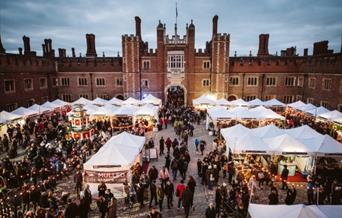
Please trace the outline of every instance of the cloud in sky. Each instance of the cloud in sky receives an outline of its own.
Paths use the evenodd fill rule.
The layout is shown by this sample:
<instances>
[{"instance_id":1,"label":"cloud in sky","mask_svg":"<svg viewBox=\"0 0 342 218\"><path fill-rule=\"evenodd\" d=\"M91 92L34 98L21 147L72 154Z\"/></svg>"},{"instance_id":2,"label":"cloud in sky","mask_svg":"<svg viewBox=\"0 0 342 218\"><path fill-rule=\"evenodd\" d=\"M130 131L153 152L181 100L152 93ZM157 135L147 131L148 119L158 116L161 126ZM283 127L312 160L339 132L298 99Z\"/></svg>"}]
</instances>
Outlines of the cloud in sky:
<instances>
[{"instance_id":1,"label":"cloud in sky","mask_svg":"<svg viewBox=\"0 0 342 218\"><path fill-rule=\"evenodd\" d=\"M85 33L92 33L96 34L96 45L98 56L104 52L108 56L121 52L121 35L135 33L134 16L139 16L142 20L142 34L143 40L148 41L151 48L156 48L156 28L159 19L166 24L167 34L171 35L174 31L175 15L175 0L104 0L98 1L86 0L2 0L0 10L0 32L3 44L7 51L17 53L17 48L22 46L22 36L27 34L31 39L31 49L41 54L41 45L44 38L52 38L55 51L59 48L66 48L69 56L71 52L71 47L75 47L77 53L85 54L86 48ZM261 0L257 1L243 0L236 1L232 0L178 0L178 33L185 34L185 26L192 18L196 28L196 48L204 48L205 42L210 40L212 29L212 18L215 14L219 15L219 33L229 33L231 37L230 56L236 51L238 55L247 55L251 49L253 54L257 54L258 44L258 35L265 32L270 34L269 48L271 53L293 46L297 46L297 53L302 54L303 48L309 48L309 52L312 52L312 44L317 41L329 40L329 48L339 51L341 46L342 26L342 0L318 0L314 1L308 0Z\"/></svg>"}]
</instances>

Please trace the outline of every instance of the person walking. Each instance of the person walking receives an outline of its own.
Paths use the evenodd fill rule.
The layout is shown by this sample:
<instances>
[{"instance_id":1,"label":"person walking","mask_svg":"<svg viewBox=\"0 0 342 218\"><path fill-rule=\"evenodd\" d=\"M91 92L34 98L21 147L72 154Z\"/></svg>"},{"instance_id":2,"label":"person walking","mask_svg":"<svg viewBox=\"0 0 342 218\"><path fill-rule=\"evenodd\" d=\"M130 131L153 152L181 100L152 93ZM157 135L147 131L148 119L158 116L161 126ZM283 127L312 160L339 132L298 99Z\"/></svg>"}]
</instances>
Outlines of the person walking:
<instances>
[{"instance_id":1,"label":"person walking","mask_svg":"<svg viewBox=\"0 0 342 218\"><path fill-rule=\"evenodd\" d=\"M168 181L170 177L169 173L165 166L160 170L159 174L159 178L162 183L162 187L164 188L166 184L166 181Z\"/></svg>"},{"instance_id":2,"label":"person walking","mask_svg":"<svg viewBox=\"0 0 342 218\"><path fill-rule=\"evenodd\" d=\"M178 159L174 158L171 163L171 169L174 182L177 178L178 169L179 163Z\"/></svg>"},{"instance_id":3,"label":"person walking","mask_svg":"<svg viewBox=\"0 0 342 218\"><path fill-rule=\"evenodd\" d=\"M117 198L116 200L115 196L113 196L110 203L108 207L108 218L117 218Z\"/></svg>"},{"instance_id":4,"label":"person walking","mask_svg":"<svg viewBox=\"0 0 342 218\"><path fill-rule=\"evenodd\" d=\"M173 208L173 201L174 187L173 183L171 181L167 181L165 188L165 194L167 198L167 202L168 208L169 210L172 206Z\"/></svg>"},{"instance_id":5,"label":"person walking","mask_svg":"<svg viewBox=\"0 0 342 218\"><path fill-rule=\"evenodd\" d=\"M195 142L196 151L198 152L199 151L198 147L200 143L200 140L197 138L196 137L194 144Z\"/></svg>"},{"instance_id":6,"label":"person walking","mask_svg":"<svg viewBox=\"0 0 342 218\"><path fill-rule=\"evenodd\" d=\"M157 187L155 183L155 179L150 185L150 197L149 208L153 207L152 206L153 199L155 201L155 205L157 205Z\"/></svg>"},{"instance_id":7,"label":"person walking","mask_svg":"<svg viewBox=\"0 0 342 218\"><path fill-rule=\"evenodd\" d=\"M163 136L162 136L159 141L159 145L160 155L164 155L164 141L165 143Z\"/></svg>"},{"instance_id":8,"label":"person walking","mask_svg":"<svg viewBox=\"0 0 342 218\"><path fill-rule=\"evenodd\" d=\"M191 205L193 205L194 194L195 192L196 183L195 179L191 176L189 176L189 178L187 186L191 190L192 194L192 200Z\"/></svg>"},{"instance_id":9,"label":"person walking","mask_svg":"<svg viewBox=\"0 0 342 218\"><path fill-rule=\"evenodd\" d=\"M159 210L162 211L163 207L164 193L164 191L160 183L157 188L157 198L159 206Z\"/></svg>"},{"instance_id":10,"label":"person walking","mask_svg":"<svg viewBox=\"0 0 342 218\"><path fill-rule=\"evenodd\" d=\"M296 190L294 185L292 185L290 189L287 190L287 194L285 200L285 204L290 205L292 205L294 202L296 198Z\"/></svg>"},{"instance_id":11,"label":"person walking","mask_svg":"<svg viewBox=\"0 0 342 218\"><path fill-rule=\"evenodd\" d=\"M180 180L182 181L176 186L176 195L178 198L178 210L181 206L182 201L183 193L185 189L186 188L184 184L184 180Z\"/></svg>"},{"instance_id":12,"label":"person walking","mask_svg":"<svg viewBox=\"0 0 342 218\"><path fill-rule=\"evenodd\" d=\"M289 171L290 170L288 170L286 165L285 164L281 174L282 184L282 190L287 189L288 189L287 182Z\"/></svg>"},{"instance_id":13,"label":"person walking","mask_svg":"<svg viewBox=\"0 0 342 218\"><path fill-rule=\"evenodd\" d=\"M193 194L189 187L186 187L186 188L182 195L183 195L182 198L182 202L184 209L186 218L188 217L190 212L190 208L192 207L193 198Z\"/></svg>"},{"instance_id":14,"label":"person walking","mask_svg":"<svg viewBox=\"0 0 342 218\"><path fill-rule=\"evenodd\" d=\"M205 217L208 218L215 218L216 216L216 210L213 203L210 203L208 207L205 212Z\"/></svg>"}]
</instances>

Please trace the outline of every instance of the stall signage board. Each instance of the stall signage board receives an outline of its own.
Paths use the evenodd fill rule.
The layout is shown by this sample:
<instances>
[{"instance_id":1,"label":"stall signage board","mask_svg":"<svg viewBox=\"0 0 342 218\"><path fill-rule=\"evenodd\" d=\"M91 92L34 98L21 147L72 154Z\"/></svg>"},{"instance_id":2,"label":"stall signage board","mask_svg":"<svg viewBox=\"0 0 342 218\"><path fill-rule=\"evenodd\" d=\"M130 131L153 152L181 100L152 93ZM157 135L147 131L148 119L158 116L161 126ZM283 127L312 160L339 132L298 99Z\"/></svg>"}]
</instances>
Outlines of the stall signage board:
<instances>
[{"instance_id":1,"label":"stall signage board","mask_svg":"<svg viewBox=\"0 0 342 218\"><path fill-rule=\"evenodd\" d=\"M109 183L123 183L127 179L127 175L128 171L115 171L109 172L91 171L87 170L86 172L85 170L85 177L84 181L87 183L102 183L100 182Z\"/></svg>"}]
</instances>

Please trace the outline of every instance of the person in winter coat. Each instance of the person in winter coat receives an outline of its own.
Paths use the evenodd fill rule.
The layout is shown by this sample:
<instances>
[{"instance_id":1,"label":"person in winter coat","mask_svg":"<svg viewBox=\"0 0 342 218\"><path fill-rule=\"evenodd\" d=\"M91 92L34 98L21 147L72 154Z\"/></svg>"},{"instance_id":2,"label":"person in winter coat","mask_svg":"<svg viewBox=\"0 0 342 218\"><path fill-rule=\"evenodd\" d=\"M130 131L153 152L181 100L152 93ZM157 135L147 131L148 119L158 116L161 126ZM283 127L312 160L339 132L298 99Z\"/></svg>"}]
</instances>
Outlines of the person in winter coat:
<instances>
[{"instance_id":1,"label":"person in winter coat","mask_svg":"<svg viewBox=\"0 0 342 218\"><path fill-rule=\"evenodd\" d=\"M182 201L183 193L186 187L185 188L184 182L182 179L181 181L176 187L176 195L178 198L178 208L182 207L181 206Z\"/></svg>"},{"instance_id":2,"label":"person in winter coat","mask_svg":"<svg viewBox=\"0 0 342 218\"><path fill-rule=\"evenodd\" d=\"M195 179L191 176L189 176L189 180L187 186L191 190L192 194L192 201L194 197L195 190L196 184L196 183ZM191 203L191 205L193 205L193 201Z\"/></svg>"},{"instance_id":3,"label":"person in winter coat","mask_svg":"<svg viewBox=\"0 0 342 218\"><path fill-rule=\"evenodd\" d=\"M206 218L215 218L216 216L216 210L213 204L214 203L210 203L208 207L205 212L205 214Z\"/></svg>"},{"instance_id":4,"label":"person in winter coat","mask_svg":"<svg viewBox=\"0 0 342 218\"><path fill-rule=\"evenodd\" d=\"M108 208L108 218L117 218L117 200L114 195L113 198L112 198Z\"/></svg>"},{"instance_id":5,"label":"person in winter coat","mask_svg":"<svg viewBox=\"0 0 342 218\"><path fill-rule=\"evenodd\" d=\"M188 217L190 212L190 208L192 207L193 198L193 194L189 187L186 187L186 188L182 195L182 202L184 209L186 218Z\"/></svg>"},{"instance_id":6,"label":"person in winter coat","mask_svg":"<svg viewBox=\"0 0 342 218\"><path fill-rule=\"evenodd\" d=\"M155 181L153 181L150 185L150 201L149 206L151 209L153 200L155 201L155 205L157 205L157 187L155 183Z\"/></svg>"},{"instance_id":7,"label":"person in winter coat","mask_svg":"<svg viewBox=\"0 0 342 218\"><path fill-rule=\"evenodd\" d=\"M169 181L167 181L165 188L165 194L167 198L167 202L168 208L169 210L173 205L173 199L174 187L173 183L172 183Z\"/></svg>"},{"instance_id":8,"label":"person in winter coat","mask_svg":"<svg viewBox=\"0 0 342 218\"><path fill-rule=\"evenodd\" d=\"M294 202L296 198L296 190L294 185L292 185L290 189L287 190L287 194L285 199L285 203L288 205L292 205Z\"/></svg>"},{"instance_id":9,"label":"person in winter coat","mask_svg":"<svg viewBox=\"0 0 342 218\"><path fill-rule=\"evenodd\" d=\"M269 205L277 205L278 203L278 195L276 191L277 190L272 189L271 192L272 193L268 196L269 200Z\"/></svg>"},{"instance_id":10,"label":"person in winter coat","mask_svg":"<svg viewBox=\"0 0 342 218\"><path fill-rule=\"evenodd\" d=\"M159 184L157 188L157 197L159 206L159 210L162 211L163 205L164 195L164 191L161 185Z\"/></svg>"},{"instance_id":11,"label":"person in winter coat","mask_svg":"<svg viewBox=\"0 0 342 218\"><path fill-rule=\"evenodd\" d=\"M77 204L70 199L68 199L68 203L65 209L64 214L65 218L74 218L78 216L78 208Z\"/></svg>"},{"instance_id":12,"label":"person in winter coat","mask_svg":"<svg viewBox=\"0 0 342 218\"><path fill-rule=\"evenodd\" d=\"M105 218L106 216L106 215L108 208L108 204L104 197L102 195L97 201L97 203L96 201L100 214L101 212L101 218Z\"/></svg>"}]
</instances>

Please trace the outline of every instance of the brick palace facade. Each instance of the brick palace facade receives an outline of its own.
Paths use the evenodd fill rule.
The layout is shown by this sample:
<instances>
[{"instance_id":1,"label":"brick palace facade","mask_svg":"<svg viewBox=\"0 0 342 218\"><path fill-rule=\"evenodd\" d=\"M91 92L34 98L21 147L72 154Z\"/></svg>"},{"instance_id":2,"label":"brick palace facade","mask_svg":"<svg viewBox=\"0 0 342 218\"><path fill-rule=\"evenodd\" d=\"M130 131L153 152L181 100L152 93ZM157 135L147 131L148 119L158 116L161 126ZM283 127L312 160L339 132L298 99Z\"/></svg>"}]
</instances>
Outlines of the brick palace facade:
<instances>
[{"instance_id":1,"label":"brick palace facade","mask_svg":"<svg viewBox=\"0 0 342 218\"><path fill-rule=\"evenodd\" d=\"M308 56L308 49L304 49L303 55L299 57L295 47L287 48L281 51L280 55L271 55L268 50L269 34L259 34L259 48L256 56L238 56L230 54L230 35L226 33L218 33L218 16L213 16L212 36L203 50L195 48L195 26L192 22L186 25L186 35L182 36L177 34L177 26L174 27L174 35L170 36L166 35L166 27L160 21L156 28L157 45L155 49L149 49L148 42L143 41L141 30L141 21L140 17L135 17L135 35L122 35L122 56L112 57L105 57L96 53L95 34L86 34L87 52L85 56L77 55L73 48L70 57L66 55L66 49L58 48L58 56L53 48L51 39L45 39L42 45L43 56L38 56L30 47L30 37L23 36L24 49L19 48L18 54L8 54L0 41L0 109L10 111L20 106L29 106L35 103L43 103L47 100L53 100L57 98L70 102L82 97L93 99L97 97L109 99L115 96L121 98L133 97L140 98L150 93L166 101L167 89L177 86L184 90L186 103L191 105L192 99L206 93L214 94L218 98L225 98L229 100L240 98L247 100L258 98L265 100L276 98L286 103L300 100L329 108L342 110L342 52L335 53L328 48L328 41L317 42L313 44L313 54Z\"/></svg>"}]
</instances>

